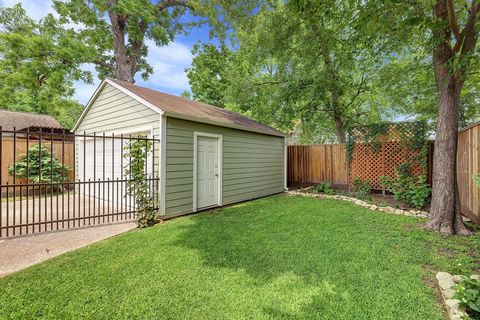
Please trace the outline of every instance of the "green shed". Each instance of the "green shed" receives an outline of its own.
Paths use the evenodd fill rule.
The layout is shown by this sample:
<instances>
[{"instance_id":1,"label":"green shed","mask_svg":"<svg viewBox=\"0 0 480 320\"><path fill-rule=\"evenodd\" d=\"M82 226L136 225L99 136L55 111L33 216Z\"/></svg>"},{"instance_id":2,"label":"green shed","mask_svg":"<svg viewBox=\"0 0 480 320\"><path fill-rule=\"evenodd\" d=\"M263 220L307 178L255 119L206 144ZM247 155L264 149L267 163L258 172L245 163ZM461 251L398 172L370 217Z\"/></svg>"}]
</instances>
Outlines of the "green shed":
<instances>
[{"instance_id":1,"label":"green shed","mask_svg":"<svg viewBox=\"0 0 480 320\"><path fill-rule=\"evenodd\" d=\"M248 200L283 192L286 188L286 141L283 133L238 113L117 80L106 79L99 86L88 103L73 130L77 133L116 135L121 134L143 134L160 139L153 160L155 170L159 177L160 212L162 216L169 217ZM82 148L79 144L88 142L76 141L76 173L86 178L91 174L92 152L81 156ZM116 172L106 172L108 178L115 179ZM101 150L94 157L102 157Z\"/></svg>"}]
</instances>

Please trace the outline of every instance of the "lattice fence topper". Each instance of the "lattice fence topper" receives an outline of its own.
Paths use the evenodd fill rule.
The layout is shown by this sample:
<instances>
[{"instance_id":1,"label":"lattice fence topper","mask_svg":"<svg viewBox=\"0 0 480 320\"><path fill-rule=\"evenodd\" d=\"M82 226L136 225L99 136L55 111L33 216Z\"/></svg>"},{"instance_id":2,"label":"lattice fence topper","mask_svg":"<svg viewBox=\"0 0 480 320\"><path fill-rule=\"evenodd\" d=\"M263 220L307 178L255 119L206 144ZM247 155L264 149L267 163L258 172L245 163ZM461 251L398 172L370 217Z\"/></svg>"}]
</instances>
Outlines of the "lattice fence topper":
<instances>
[{"instance_id":1,"label":"lattice fence topper","mask_svg":"<svg viewBox=\"0 0 480 320\"><path fill-rule=\"evenodd\" d=\"M380 182L382 176L396 177L399 166L404 165L409 165L413 175L417 176L423 174L427 174L427 165L429 148L428 131L428 124L424 121L417 121L415 122L387 123L380 123L367 126L349 128L347 131L347 140L345 148L348 174L350 181L358 177L363 180L369 179L371 183L372 188L378 190L383 190L384 188Z\"/></svg>"}]
</instances>

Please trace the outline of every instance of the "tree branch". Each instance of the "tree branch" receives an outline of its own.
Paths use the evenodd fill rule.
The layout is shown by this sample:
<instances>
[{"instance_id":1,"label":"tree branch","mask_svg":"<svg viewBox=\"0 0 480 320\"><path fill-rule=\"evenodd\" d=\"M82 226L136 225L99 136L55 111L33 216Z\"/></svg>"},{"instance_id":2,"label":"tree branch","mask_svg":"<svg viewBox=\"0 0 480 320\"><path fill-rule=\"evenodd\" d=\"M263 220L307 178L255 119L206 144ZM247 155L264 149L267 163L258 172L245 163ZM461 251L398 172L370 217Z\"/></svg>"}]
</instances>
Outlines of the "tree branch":
<instances>
[{"instance_id":1,"label":"tree branch","mask_svg":"<svg viewBox=\"0 0 480 320\"><path fill-rule=\"evenodd\" d=\"M362 74L362 76L360 84L358 85L357 90L355 94L351 99L350 102L344 107L348 109L362 93L363 93L369 90L365 88L363 88L366 80L365 74Z\"/></svg>"},{"instance_id":2,"label":"tree branch","mask_svg":"<svg viewBox=\"0 0 480 320\"><path fill-rule=\"evenodd\" d=\"M448 17L448 21L451 29L457 41L460 41L462 35L459 29L456 16L455 11L453 0L445 0L446 2Z\"/></svg>"},{"instance_id":3,"label":"tree branch","mask_svg":"<svg viewBox=\"0 0 480 320\"><path fill-rule=\"evenodd\" d=\"M478 4L473 0L471 4L470 13L468 19L461 33L460 39L459 37L453 49L455 53L462 51L462 53L471 49L469 48L465 48L464 44L466 41L469 43L474 39L469 39L473 36L476 36L474 31L475 25L478 15L480 8L480 3Z\"/></svg>"},{"instance_id":4,"label":"tree branch","mask_svg":"<svg viewBox=\"0 0 480 320\"><path fill-rule=\"evenodd\" d=\"M163 1L159 1L156 6L157 8L160 12L166 9L171 7L175 7L179 6L180 7L184 7L193 10L193 7L189 4L187 0L165 0Z\"/></svg>"},{"instance_id":5,"label":"tree branch","mask_svg":"<svg viewBox=\"0 0 480 320\"><path fill-rule=\"evenodd\" d=\"M270 80L272 81L256 82L249 82L251 86L259 86L270 85L283 84L288 82L288 80Z\"/></svg>"},{"instance_id":6,"label":"tree branch","mask_svg":"<svg viewBox=\"0 0 480 320\"><path fill-rule=\"evenodd\" d=\"M99 66L105 67L110 69L114 69L116 67L112 64L108 63L98 60L94 61L93 62L93 63Z\"/></svg>"}]
</instances>

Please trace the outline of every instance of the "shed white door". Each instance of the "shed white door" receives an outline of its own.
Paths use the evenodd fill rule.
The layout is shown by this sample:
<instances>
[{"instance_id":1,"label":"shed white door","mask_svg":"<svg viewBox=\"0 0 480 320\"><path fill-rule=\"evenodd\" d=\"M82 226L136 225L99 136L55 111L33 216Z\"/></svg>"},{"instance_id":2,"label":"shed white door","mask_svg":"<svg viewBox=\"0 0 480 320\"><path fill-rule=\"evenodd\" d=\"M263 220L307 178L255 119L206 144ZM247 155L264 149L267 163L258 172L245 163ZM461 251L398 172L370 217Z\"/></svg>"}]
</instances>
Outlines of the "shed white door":
<instances>
[{"instance_id":1,"label":"shed white door","mask_svg":"<svg viewBox=\"0 0 480 320\"><path fill-rule=\"evenodd\" d=\"M207 137L199 136L197 140L197 183L196 182L197 189L196 193L197 199L197 209L218 205L218 200L219 196L218 191L219 178L218 165L218 138Z\"/></svg>"}]
</instances>

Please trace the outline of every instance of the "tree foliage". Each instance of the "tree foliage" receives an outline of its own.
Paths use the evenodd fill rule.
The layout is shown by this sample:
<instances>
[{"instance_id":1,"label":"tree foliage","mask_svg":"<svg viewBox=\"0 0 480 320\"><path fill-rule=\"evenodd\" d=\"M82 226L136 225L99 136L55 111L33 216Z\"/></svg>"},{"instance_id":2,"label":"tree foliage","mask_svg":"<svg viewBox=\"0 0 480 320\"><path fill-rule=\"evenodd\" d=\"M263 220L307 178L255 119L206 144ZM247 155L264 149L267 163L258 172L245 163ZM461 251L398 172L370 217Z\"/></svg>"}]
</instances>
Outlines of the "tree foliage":
<instances>
[{"instance_id":1,"label":"tree foliage","mask_svg":"<svg viewBox=\"0 0 480 320\"><path fill-rule=\"evenodd\" d=\"M226 94L228 88L231 84L229 74L233 57L233 52L227 46L223 45L219 48L212 44L205 44L201 45L196 44L192 51L194 56L191 67L186 70L192 92L192 98L201 102L224 108L228 102ZM183 94L190 97L188 93Z\"/></svg>"},{"instance_id":2,"label":"tree foliage","mask_svg":"<svg viewBox=\"0 0 480 320\"><path fill-rule=\"evenodd\" d=\"M379 120L382 114L382 106L376 102L379 96L372 90L374 83L378 80L375 70L383 64L381 55L376 55L374 49L368 46L362 36L373 36L373 32L355 29L355 24L360 23L355 5L351 2L338 1L314 2L303 5L293 1L286 2L274 2L272 6L264 6L246 23L239 26L235 34L238 42L233 55L223 56L219 54L226 49L214 50L210 47L197 53L196 61L188 73L194 97L198 97L210 87L219 83L218 73L222 71L222 86L218 88L226 106L284 130L299 132L304 142L345 141L345 128L350 125ZM218 58L221 62L217 72L210 74L206 72L211 61Z\"/></svg>"},{"instance_id":3,"label":"tree foliage","mask_svg":"<svg viewBox=\"0 0 480 320\"><path fill-rule=\"evenodd\" d=\"M21 111L34 112L52 115L63 125L68 128L72 127L82 108L80 104L73 99L73 82L77 80L91 82L91 74L81 70L80 66L84 60L84 52L82 43L76 36L74 30L64 28L61 21L50 14L37 23L27 16L20 3L11 8L0 8L0 108Z\"/></svg>"},{"instance_id":4,"label":"tree foliage","mask_svg":"<svg viewBox=\"0 0 480 320\"><path fill-rule=\"evenodd\" d=\"M236 44L228 50L228 59L224 48L209 46L196 51L193 66L188 70L193 97L201 101L218 103L218 99L205 100L204 93L214 89L216 95L222 97L222 105L241 112L281 129L292 132L296 141L318 143L340 141L346 128L386 120L427 120L431 125L436 121L438 96L434 75L432 71L432 50L434 43L431 36L431 17L432 1L410 3L338 1L306 2L291 0L262 7L248 22L239 25L235 30ZM464 125L478 119L480 112L478 105L478 72L469 72L472 81L466 82L461 95L460 124ZM221 83L217 76L222 72Z\"/></svg>"},{"instance_id":5,"label":"tree foliage","mask_svg":"<svg viewBox=\"0 0 480 320\"><path fill-rule=\"evenodd\" d=\"M133 83L135 75L140 72L143 79L147 79L153 70L146 60L148 52L147 40L153 41L156 46L164 46L171 42L177 34L187 32L194 26L208 23L212 27L211 35L215 34L220 37L224 37L232 19L237 19L250 14L257 5L258 1L246 1L239 5L235 0L223 0L219 1L207 0L74 0L66 1L54 0L54 5L58 13L70 22L81 25L77 33L84 39L85 45L94 53L89 62L95 64L101 78L112 77ZM188 13L197 16L199 20L186 21L182 18Z\"/></svg>"}]
</instances>

